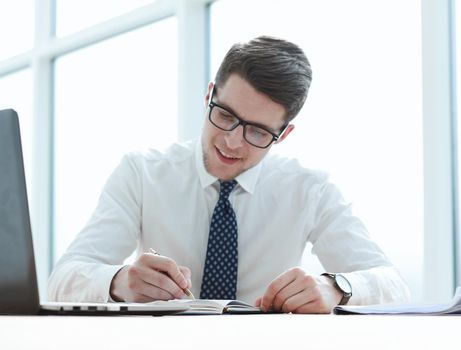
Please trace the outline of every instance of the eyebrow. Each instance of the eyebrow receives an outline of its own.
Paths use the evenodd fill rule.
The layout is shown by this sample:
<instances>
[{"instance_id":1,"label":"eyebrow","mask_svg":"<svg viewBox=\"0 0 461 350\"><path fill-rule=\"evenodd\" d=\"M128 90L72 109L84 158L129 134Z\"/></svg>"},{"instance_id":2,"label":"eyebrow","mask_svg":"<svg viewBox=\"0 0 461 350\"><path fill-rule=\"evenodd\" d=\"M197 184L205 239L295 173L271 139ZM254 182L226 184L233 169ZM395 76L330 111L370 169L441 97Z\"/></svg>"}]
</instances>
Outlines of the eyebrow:
<instances>
[{"instance_id":1,"label":"eyebrow","mask_svg":"<svg viewBox=\"0 0 461 350\"><path fill-rule=\"evenodd\" d=\"M210 101L213 102L220 107L224 109L228 112L232 114L242 120L251 125L262 128L263 129L269 131L275 135L278 135L277 131L276 131L269 127L265 125L255 122L250 122L245 119L240 117L233 109L226 104L222 103L218 101ZM216 94L215 92L215 96L216 98Z\"/></svg>"}]
</instances>

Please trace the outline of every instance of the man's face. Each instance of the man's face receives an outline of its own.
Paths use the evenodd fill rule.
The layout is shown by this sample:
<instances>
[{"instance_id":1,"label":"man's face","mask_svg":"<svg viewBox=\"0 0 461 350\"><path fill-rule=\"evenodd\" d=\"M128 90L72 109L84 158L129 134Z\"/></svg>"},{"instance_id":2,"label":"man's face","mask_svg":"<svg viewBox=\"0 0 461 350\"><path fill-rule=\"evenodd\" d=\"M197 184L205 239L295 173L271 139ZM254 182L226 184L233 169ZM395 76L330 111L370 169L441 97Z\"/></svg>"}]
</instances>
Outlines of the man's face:
<instances>
[{"instance_id":1,"label":"man's face","mask_svg":"<svg viewBox=\"0 0 461 350\"><path fill-rule=\"evenodd\" d=\"M272 145L264 149L255 147L246 142L243 136L243 126L241 125L231 131L224 131L214 126L208 119L209 107L206 114L202 137L202 143L205 169L212 175L222 180L230 180L259 163L267 153ZM274 102L265 95L257 91L247 82L236 74L232 74L221 88L214 92L213 101L232 111L239 117L247 122L260 124L278 134L284 124L284 118L285 110L283 106ZM290 124L284 133L277 142L281 141L290 133L294 126ZM211 82L208 87L208 91L204 102L208 105L213 85Z\"/></svg>"}]
</instances>

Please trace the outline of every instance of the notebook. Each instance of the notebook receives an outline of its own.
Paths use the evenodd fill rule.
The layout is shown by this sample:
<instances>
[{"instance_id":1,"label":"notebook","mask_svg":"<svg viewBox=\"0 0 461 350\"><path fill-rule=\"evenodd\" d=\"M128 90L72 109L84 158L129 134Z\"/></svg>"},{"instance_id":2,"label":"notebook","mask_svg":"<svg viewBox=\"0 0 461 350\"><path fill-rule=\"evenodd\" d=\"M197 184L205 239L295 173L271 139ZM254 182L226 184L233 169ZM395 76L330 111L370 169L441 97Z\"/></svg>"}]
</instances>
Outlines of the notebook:
<instances>
[{"instance_id":1,"label":"notebook","mask_svg":"<svg viewBox=\"0 0 461 350\"><path fill-rule=\"evenodd\" d=\"M204 315L233 314L261 314L262 312L259 308L251 305L239 300L218 300L198 299L194 300L186 299L173 299L175 300L161 301L154 301L158 305L186 305L190 308L187 310L177 313L177 315Z\"/></svg>"},{"instance_id":2,"label":"notebook","mask_svg":"<svg viewBox=\"0 0 461 350\"><path fill-rule=\"evenodd\" d=\"M0 111L0 314L24 314L28 315L42 314L103 315L132 314L161 315L188 311L189 305L181 303L66 303L54 302L40 303L29 213L18 116L14 110L9 109Z\"/></svg>"}]
</instances>

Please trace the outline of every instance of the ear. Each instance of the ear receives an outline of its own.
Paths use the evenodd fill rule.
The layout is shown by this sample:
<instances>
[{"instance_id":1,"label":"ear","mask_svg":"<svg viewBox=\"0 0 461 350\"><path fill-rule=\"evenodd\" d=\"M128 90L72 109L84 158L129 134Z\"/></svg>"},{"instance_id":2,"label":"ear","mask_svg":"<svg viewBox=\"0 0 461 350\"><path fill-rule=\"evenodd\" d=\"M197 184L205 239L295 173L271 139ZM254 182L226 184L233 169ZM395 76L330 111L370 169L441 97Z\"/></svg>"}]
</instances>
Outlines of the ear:
<instances>
[{"instance_id":1,"label":"ear","mask_svg":"<svg viewBox=\"0 0 461 350\"><path fill-rule=\"evenodd\" d=\"M280 137L275 143L277 143L277 144L281 142L294 130L295 126L291 124L289 124L284 132Z\"/></svg>"},{"instance_id":2,"label":"ear","mask_svg":"<svg viewBox=\"0 0 461 350\"><path fill-rule=\"evenodd\" d=\"M211 96L211 92L214 86L214 84L213 82L209 82L208 84L207 93L204 99L205 108L207 108L210 101L209 101Z\"/></svg>"}]
</instances>

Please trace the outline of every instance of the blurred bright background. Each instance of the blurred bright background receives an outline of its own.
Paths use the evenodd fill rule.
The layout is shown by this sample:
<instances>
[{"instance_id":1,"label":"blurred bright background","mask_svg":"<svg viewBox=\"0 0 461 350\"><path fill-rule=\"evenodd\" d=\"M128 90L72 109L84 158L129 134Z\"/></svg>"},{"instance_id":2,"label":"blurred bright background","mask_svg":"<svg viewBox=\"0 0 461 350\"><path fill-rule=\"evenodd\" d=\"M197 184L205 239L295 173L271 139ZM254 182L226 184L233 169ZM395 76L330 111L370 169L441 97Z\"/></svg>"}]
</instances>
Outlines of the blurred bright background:
<instances>
[{"instance_id":1,"label":"blurred bright background","mask_svg":"<svg viewBox=\"0 0 461 350\"><path fill-rule=\"evenodd\" d=\"M327 171L391 261L398 267L411 289L414 300L443 300L452 295L454 286L459 283L457 188L456 102L461 98L455 87L461 73L456 74L456 55L460 57L461 35L455 35L457 23L461 23L461 11L452 0L326 0L156 0L77 1L57 0L9 0L0 2L0 108L15 108L20 117L41 295L52 267L92 214L105 181L125 153L140 148L163 148L175 141L199 137L204 114L203 98L207 82L212 80L224 55L233 43L262 35L279 36L294 42L303 48L313 67L313 81L305 107L294 121L295 130L286 141L272 148L274 152L298 158L304 166ZM304 265L315 272L323 271L307 247Z\"/></svg>"}]
</instances>

